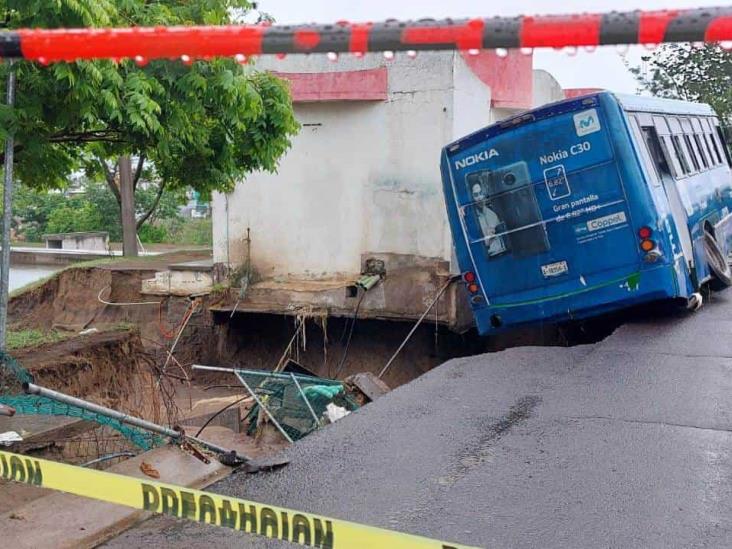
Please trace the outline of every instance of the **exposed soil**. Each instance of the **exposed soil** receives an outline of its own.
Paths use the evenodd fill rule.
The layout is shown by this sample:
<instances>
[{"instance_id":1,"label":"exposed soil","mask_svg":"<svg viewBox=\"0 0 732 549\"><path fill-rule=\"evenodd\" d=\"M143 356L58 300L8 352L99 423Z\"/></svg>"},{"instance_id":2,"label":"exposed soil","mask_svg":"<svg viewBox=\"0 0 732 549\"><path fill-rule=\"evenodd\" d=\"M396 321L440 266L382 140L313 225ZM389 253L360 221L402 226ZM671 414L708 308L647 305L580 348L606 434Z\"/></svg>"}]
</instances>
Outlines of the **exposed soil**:
<instances>
[{"instance_id":1,"label":"exposed soil","mask_svg":"<svg viewBox=\"0 0 732 549\"><path fill-rule=\"evenodd\" d=\"M14 356L32 375L37 384L75 396L88 399L109 406L118 406L129 401L137 387L136 381L141 374L149 369L152 359L142 345L139 332L133 329L119 329L111 331L94 333L59 342L16 351Z\"/></svg>"}]
</instances>

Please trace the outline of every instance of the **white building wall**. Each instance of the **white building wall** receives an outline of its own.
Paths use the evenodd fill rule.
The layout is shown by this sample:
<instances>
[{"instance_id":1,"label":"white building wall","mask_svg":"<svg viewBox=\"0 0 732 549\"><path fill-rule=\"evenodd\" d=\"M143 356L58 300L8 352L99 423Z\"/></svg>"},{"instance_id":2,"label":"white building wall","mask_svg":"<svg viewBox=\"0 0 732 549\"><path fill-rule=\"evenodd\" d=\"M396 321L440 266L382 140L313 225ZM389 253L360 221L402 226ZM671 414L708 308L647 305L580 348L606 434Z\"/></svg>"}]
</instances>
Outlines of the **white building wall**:
<instances>
[{"instance_id":1,"label":"white building wall","mask_svg":"<svg viewBox=\"0 0 732 549\"><path fill-rule=\"evenodd\" d=\"M360 272L362 253L396 253L451 260L452 242L446 217L439 166L441 149L445 144L499 120L518 113L521 109L491 109L491 89L472 72L458 52L421 52L415 60L402 55L389 62L379 53L363 57L343 56L335 64L322 55L292 56L284 60L263 56L257 68L286 73L349 71L389 67L388 100L296 103L294 112L303 127L275 174L255 173L239 184L229 196L213 195L214 261L237 267L245 261L247 227L251 230L252 264L261 277L319 278ZM534 106L563 98L563 91L554 78L544 71L534 71Z\"/></svg>"},{"instance_id":2,"label":"white building wall","mask_svg":"<svg viewBox=\"0 0 732 549\"><path fill-rule=\"evenodd\" d=\"M550 103L556 102L565 99L565 94L563 89L557 80L551 74L544 70L534 70L533 75L534 81L533 106L538 107Z\"/></svg>"},{"instance_id":3,"label":"white building wall","mask_svg":"<svg viewBox=\"0 0 732 549\"><path fill-rule=\"evenodd\" d=\"M331 102L295 104L296 115L303 127L276 174L253 174L230 194L228 198L218 193L213 200L214 240L214 261L238 266L245 258L246 229L251 228L253 266L265 278L287 275L316 278L360 271L361 254L369 252L410 254L450 259L452 250L442 194L439 166L441 148L453 139L486 125L490 119L490 90L474 76L455 52L420 53L417 59L402 57L387 63L381 55L369 55L362 59L345 58L333 64L322 56L296 57L284 60L263 59L259 66L283 72L307 72L359 70L389 65L389 99L385 102Z\"/></svg>"}]
</instances>

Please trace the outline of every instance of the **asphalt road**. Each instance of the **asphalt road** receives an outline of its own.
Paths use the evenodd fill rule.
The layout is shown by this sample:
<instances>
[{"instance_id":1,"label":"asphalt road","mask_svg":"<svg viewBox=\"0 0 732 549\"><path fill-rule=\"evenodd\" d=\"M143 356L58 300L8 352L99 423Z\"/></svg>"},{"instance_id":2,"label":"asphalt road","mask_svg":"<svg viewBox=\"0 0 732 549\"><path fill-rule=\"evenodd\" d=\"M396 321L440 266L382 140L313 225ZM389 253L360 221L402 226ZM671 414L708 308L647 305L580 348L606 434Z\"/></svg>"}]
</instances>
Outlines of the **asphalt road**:
<instances>
[{"instance_id":1,"label":"asphalt road","mask_svg":"<svg viewBox=\"0 0 732 549\"><path fill-rule=\"evenodd\" d=\"M597 345L572 348L525 348L451 361L291 448L292 463L281 471L253 476L233 476L212 487L213 491L480 547L580 548L597 547L732 547L732 291L726 291L698 313L631 322ZM167 518L155 518L109 543L108 547L292 547L288 545Z\"/></svg>"}]
</instances>

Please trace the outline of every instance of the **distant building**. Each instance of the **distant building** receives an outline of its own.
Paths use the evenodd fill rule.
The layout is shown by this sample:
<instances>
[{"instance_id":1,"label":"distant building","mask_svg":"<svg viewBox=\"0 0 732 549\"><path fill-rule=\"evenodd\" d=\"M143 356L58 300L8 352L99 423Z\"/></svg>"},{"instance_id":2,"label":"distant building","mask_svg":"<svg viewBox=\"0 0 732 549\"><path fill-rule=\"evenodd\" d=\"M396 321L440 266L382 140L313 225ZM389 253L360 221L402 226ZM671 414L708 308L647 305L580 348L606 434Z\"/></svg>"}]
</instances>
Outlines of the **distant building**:
<instances>
[{"instance_id":1,"label":"distant building","mask_svg":"<svg viewBox=\"0 0 732 549\"><path fill-rule=\"evenodd\" d=\"M417 318L453 270L452 245L443 199L439 166L441 148L452 140L516 113L544 103L564 99L564 93L554 78L544 71L533 71L533 57L516 51L503 58L494 53L420 52L414 59L402 54L389 61L380 53L362 57L342 56L336 63L321 55L292 56L282 60L263 55L257 68L271 70L291 82L296 115L303 127L275 174L255 173L229 194L213 195L214 262L239 270L249 257L258 282L251 286L237 311L284 312L303 306L326 309L332 314L351 314L354 304L352 283L362 271L386 269L385 281L365 297L360 313L366 317L406 319ZM471 321L458 285L447 293L437 312L439 322L459 330Z\"/></svg>"},{"instance_id":2,"label":"distant building","mask_svg":"<svg viewBox=\"0 0 732 549\"><path fill-rule=\"evenodd\" d=\"M201 201L200 193L194 190L189 190L187 193L187 202L179 208L180 215L185 218L200 219L204 219L210 217L210 206L207 202Z\"/></svg>"}]
</instances>

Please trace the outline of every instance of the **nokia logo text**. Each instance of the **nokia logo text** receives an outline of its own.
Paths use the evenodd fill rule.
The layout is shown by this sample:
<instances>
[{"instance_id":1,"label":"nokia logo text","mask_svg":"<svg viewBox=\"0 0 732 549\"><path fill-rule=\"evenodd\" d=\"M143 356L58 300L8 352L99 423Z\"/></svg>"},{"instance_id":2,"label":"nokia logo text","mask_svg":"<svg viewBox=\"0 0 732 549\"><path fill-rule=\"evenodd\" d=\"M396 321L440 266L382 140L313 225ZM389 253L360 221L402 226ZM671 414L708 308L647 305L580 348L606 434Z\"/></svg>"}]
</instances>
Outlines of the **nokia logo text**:
<instances>
[{"instance_id":1,"label":"nokia logo text","mask_svg":"<svg viewBox=\"0 0 732 549\"><path fill-rule=\"evenodd\" d=\"M456 169L462 169L476 164L480 162L486 161L492 158L500 156L496 149L490 149L467 157L463 159L455 161Z\"/></svg>"}]
</instances>

